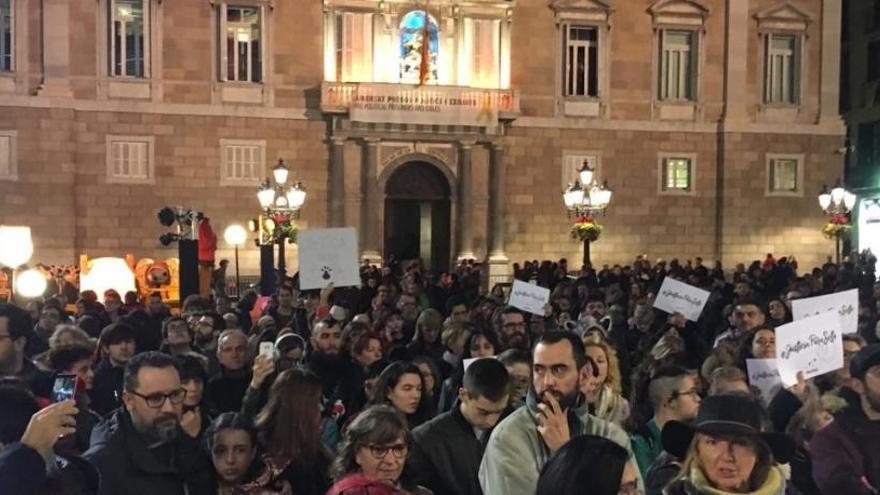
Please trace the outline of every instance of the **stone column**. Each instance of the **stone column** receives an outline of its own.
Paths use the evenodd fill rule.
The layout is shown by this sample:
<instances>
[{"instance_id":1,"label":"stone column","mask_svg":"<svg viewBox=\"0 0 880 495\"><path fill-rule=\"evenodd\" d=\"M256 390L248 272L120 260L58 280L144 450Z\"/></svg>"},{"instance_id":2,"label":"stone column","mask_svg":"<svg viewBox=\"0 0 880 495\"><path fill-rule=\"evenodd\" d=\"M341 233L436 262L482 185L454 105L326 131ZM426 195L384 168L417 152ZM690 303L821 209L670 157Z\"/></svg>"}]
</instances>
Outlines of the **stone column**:
<instances>
[{"instance_id":1,"label":"stone column","mask_svg":"<svg viewBox=\"0 0 880 495\"><path fill-rule=\"evenodd\" d=\"M822 31L820 91L820 123L841 123L839 112L839 83L840 71L842 0L822 0Z\"/></svg>"},{"instance_id":2,"label":"stone column","mask_svg":"<svg viewBox=\"0 0 880 495\"><path fill-rule=\"evenodd\" d=\"M70 74L69 49L70 45L69 32L70 21L69 10L69 0L42 0L42 39L43 79L38 91L38 95L72 98L73 94L70 85Z\"/></svg>"},{"instance_id":3,"label":"stone column","mask_svg":"<svg viewBox=\"0 0 880 495\"><path fill-rule=\"evenodd\" d=\"M344 226L344 203L343 198L345 193L344 186L344 148L345 138L333 137L331 140L331 144L329 168L328 199L328 223L329 227L340 227Z\"/></svg>"},{"instance_id":4,"label":"stone column","mask_svg":"<svg viewBox=\"0 0 880 495\"><path fill-rule=\"evenodd\" d=\"M361 192L362 196L360 208L360 220L359 224L362 253L360 257L374 263L380 263L382 258L378 250L379 201L378 192L378 162L379 138L365 138L362 150L361 185Z\"/></svg>"},{"instance_id":5,"label":"stone column","mask_svg":"<svg viewBox=\"0 0 880 495\"><path fill-rule=\"evenodd\" d=\"M473 202L472 146L474 142L463 141L459 143L459 183L458 206L458 229L457 236L459 241L458 260L474 258L473 247L473 233L472 224Z\"/></svg>"},{"instance_id":6,"label":"stone column","mask_svg":"<svg viewBox=\"0 0 880 495\"><path fill-rule=\"evenodd\" d=\"M747 108L747 74L749 23L749 3L741 0L727 0L726 51L725 75L726 79L724 117L724 121L743 121L748 119Z\"/></svg>"},{"instance_id":7,"label":"stone column","mask_svg":"<svg viewBox=\"0 0 880 495\"><path fill-rule=\"evenodd\" d=\"M504 231L505 226L504 215L505 187L504 189L505 175L503 143L492 143L490 151L489 176L489 199L488 206L489 250L488 263L489 267L488 286L489 290L496 283L509 281L509 272L508 259L505 252Z\"/></svg>"}]
</instances>

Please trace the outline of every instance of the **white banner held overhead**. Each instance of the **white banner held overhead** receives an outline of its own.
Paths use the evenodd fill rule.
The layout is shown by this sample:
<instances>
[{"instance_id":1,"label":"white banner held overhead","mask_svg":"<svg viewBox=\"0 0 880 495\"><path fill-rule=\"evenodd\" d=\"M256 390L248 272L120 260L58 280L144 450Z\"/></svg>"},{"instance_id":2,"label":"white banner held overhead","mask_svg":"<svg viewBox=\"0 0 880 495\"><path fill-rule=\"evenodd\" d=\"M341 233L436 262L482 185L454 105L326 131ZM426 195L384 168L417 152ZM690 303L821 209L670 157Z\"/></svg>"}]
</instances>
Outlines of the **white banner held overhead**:
<instances>
[{"instance_id":1,"label":"white banner held overhead","mask_svg":"<svg viewBox=\"0 0 880 495\"><path fill-rule=\"evenodd\" d=\"M523 282L519 280L514 280L509 299L509 305L523 310L533 314L544 316L544 307L549 301L550 292L549 289Z\"/></svg>"},{"instance_id":2,"label":"white banner held overhead","mask_svg":"<svg viewBox=\"0 0 880 495\"><path fill-rule=\"evenodd\" d=\"M332 229L315 229L300 231L297 238L299 260L300 290L306 290L326 287L329 283L333 283L336 287L357 286L361 284L358 262L358 248L357 233L354 228L334 228Z\"/></svg>"},{"instance_id":3,"label":"white banner held overhead","mask_svg":"<svg viewBox=\"0 0 880 495\"><path fill-rule=\"evenodd\" d=\"M779 374L777 359L747 359L746 361L749 384L756 387L761 391L763 400L765 405L769 405L771 399L782 385L782 381Z\"/></svg>"},{"instance_id":4,"label":"white banner held overhead","mask_svg":"<svg viewBox=\"0 0 880 495\"><path fill-rule=\"evenodd\" d=\"M843 367L843 353L841 323L838 312L832 311L798 320L776 328L776 341L777 361L780 378L785 386L791 386L797 382L797 371L803 371L805 380Z\"/></svg>"},{"instance_id":5,"label":"white banner held overhead","mask_svg":"<svg viewBox=\"0 0 880 495\"><path fill-rule=\"evenodd\" d=\"M689 321L697 321L709 297L709 292L678 281L668 276L666 276L658 292L654 302L654 307L658 308L671 314L676 313L680 313L686 317Z\"/></svg>"},{"instance_id":6,"label":"white banner held overhead","mask_svg":"<svg viewBox=\"0 0 880 495\"><path fill-rule=\"evenodd\" d=\"M858 333L858 311L859 305L857 288L847 291L809 298L792 300L792 307L793 320L799 320L811 316L833 311L839 316L841 323L841 329L843 333Z\"/></svg>"},{"instance_id":7,"label":"white banner held overhead","mask_svg":"<svg viewBox=\"0 0 880 495\"><path fill-rule=\"evenodd\" d=\"M350 103L350 117L352 121L433 125L439 124L490 127L497 125L499 105L505 104L501 99L510 97L509 93L490 90L460 87L440 86L418 86L391 84L362 84L357 86Z\"/></svg>"}]
</instances>

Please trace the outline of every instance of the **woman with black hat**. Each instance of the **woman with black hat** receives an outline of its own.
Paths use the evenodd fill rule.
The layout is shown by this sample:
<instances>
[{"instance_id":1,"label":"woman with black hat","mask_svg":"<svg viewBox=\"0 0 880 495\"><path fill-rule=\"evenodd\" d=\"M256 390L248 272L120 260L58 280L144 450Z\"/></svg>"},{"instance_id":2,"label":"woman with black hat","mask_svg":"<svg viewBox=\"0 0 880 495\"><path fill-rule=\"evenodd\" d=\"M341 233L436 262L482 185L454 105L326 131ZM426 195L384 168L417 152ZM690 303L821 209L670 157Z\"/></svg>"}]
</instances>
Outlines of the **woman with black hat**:
<instances>
[{"instance_id":1,"label":"woman with black hat","mask_svg":"<svg viewBox=\"0 0 880 495\"><path fill-rule=\"evenodd\" d=\"M672 420L664 426L661 437L664 449L684 460L681 472L663 492L667 495L694 495L701 494L720 495L742 493L761 495L781 495L786 493L785 476L775 462L787 463L794 447L790 438L783 434L766 432L762 426L762 412L758 404L745 395L730 394L709 397L702 402L697 418L690 425Z\"/></svg>"}]
</instances>

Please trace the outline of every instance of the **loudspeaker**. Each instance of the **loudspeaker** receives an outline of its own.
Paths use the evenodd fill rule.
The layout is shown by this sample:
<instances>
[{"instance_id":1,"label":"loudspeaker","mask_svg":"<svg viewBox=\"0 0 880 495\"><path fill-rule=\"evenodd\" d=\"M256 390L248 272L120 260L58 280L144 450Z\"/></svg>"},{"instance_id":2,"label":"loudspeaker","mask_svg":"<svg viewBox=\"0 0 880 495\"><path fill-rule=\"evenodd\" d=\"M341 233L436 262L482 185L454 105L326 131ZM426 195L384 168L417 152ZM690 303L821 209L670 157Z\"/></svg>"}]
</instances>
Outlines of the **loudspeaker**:
<instances>
[{"instance_id":1,"label":"loudspeaker","mask_svg":"<svg viewBox=\"0 0 880 495\"><path fill-rule=\"evenodd\" d=\"M260 245L260 294L264 296L270 296L275 293L276 277L276 270L274 266L274 244Z\"/></svg>"},{"instance_id":2,"label":"loudspeaker","mask_svg":"<svg viewBox=\"0 0 880 495\"><path fill-rule=\"evenodd\" d=\"M178 240L179 258L180 262L179 271L180 299L181 303L190 295L199 293L198 253L198 240L182 240Z\"/></svg>"}]
</instances>

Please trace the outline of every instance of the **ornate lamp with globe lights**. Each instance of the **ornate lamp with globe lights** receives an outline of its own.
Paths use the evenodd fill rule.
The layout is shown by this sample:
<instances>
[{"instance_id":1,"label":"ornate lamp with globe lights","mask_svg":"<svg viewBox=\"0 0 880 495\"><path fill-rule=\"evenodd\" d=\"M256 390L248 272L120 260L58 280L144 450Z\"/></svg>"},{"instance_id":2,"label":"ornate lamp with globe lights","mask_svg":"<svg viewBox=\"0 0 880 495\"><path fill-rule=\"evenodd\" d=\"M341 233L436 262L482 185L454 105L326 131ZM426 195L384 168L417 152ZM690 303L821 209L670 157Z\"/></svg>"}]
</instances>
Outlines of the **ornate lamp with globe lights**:
<instances>
[{"instance_id":1,"label":"ornate lamp with globe lights","mask_svg":"<svg viewBox=\"0 0 880 495\"><path fill-rule=\"evenodd\" d=\"M284 278L286 270L285 255L285 244L295 242L298 229L295 222L299 217L301 209L306 199L306 191L301 182L293 182L288 186L290 170L280 157L278 162L272 169L272 177L274 184L267 178L260 186L257 192L257 198L262 211L258 218L249 222L250 229L259 235L256 240L257 246L270 246L275 244L279 246L279 258L277 270L280 278Z\"/></svg>"},{"instance_id":2,"label":"ornate lamp with globe lights","mask_svg":"<svg viewBox=\"0 0 880 495\"><path fill-rule=\"evenodd\" d=\"M18 279L22 274L17 273L18 268L28 262L31 258L33 254L33 246L30 228L25 226L16 226L0 225L0 264L9 268L12 273L10 299L13 292L20 292L17 287ZM31 281L34 277L29 277Z\"/></svg>"},{"instance_id":3,"label":"ornate lamp with globe lights","mask_svg":"<svg viewBox=\"0 0 880 495\"><path fill-rule=\"evenodd\" d=\"M835 239L836 262L840 264L841 252L841 239L847 239L852 228L850 213L855 206L857 199L856 195L843 187L838 179L835 186L829 190L828 185L823 185L818 198L820 208L830 217L823 229L823 234L830 239Z\"/></svg>"},{"instance_id":4,"label":"ornate lamp with globe lights","mask_svg":"<svg viewBox=\"0 0 880 495\"><path fill-rule=\"evenodd\" d=\"M598 214L604 214L612 198L612 192L606 181L601 184L597 181L595 172L585 160L577 172L577 176L574 182L569 184L568 188L563 192L563 201L569 217L576 219L571 229L571 238L583 241L583 265L590 266L590 243L598 240L603 228L595 218Z\"/></svg>"}]
</instances>

